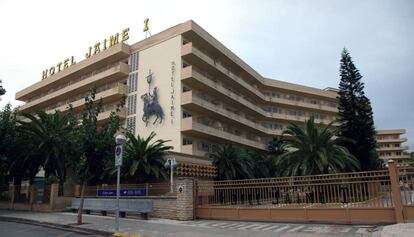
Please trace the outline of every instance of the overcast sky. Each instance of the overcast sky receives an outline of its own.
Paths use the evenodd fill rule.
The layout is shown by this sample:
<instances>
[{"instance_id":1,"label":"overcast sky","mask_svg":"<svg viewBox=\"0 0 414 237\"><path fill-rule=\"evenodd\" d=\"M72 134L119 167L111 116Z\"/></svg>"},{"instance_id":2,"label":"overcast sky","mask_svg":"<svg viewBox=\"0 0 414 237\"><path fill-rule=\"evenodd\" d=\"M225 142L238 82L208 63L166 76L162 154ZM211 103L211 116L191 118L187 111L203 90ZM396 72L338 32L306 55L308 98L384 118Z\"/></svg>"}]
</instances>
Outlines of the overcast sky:
<instances>
[{"instance_id":1,"label":"overcast sky","mask_svg":"<svg viewBox=\"0 0 414 237\"><path fill-rule=\"evenodd\" d=\"M10 101L14 106L21 103L13 99L16 92L40 80L42 71L72 55L80 62L88 47L125 28L130 27L130 44L143 39L145 35L142 31L144 17L150 17L150 32L154 34L179 23L192 19L244 60L263 76L319 88L337 87L339 82L338 70L341 50L346 46L363 76L367 96L372 100L376 129L407 128L410 150L414 150L414 36L414 1L408 0L354 0L296 1L292 0L278 1L274 0L234 1L219 0L197 1L154 1L112 1L42 1L0 0L0 77L7 92L0 102L1 107Z\"/></svg>"}]
</instances>

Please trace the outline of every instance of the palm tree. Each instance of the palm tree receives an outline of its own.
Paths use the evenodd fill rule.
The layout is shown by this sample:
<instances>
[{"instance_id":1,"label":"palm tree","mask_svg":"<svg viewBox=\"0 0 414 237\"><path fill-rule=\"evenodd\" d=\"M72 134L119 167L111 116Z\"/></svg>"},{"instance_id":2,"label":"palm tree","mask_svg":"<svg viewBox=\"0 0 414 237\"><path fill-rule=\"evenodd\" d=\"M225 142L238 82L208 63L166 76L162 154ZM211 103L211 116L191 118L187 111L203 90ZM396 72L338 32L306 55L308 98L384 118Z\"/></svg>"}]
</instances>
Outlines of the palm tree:
<instances>
[{"instance_id":1,"label":"palm tree","mask_svg":"<svg viewBox=\"0 0 414 237\"><path fill-rule=\"evenodd\" d=\"M253 174L254 178L266 178L271 177L274 175L272 173L273 169L272 156L264 153L257 150L248 150L244 151L249 155L249 157L253 163Z\"/></svg>"},{"instance_id":2,"label":"palm tree","mask_svg":"<svg viewBox=\"0 0 414 237\"><path fill-rule=\"evenodd\" d=\"M75 126L75 121L72 116L71 112L64 114L62 114L58 111L49 114L43 111L40 111L33 115L26 113L21 113L21 115L29 120L28 122L21 120L16 121L21 125L16 129L28 142L30 148L24 159L24 163L27 163L31 167L34 165L41 166L44 168L47 174L53 174L59 177L60 183L63 184L65 177L65 160L70 152L69 142L71 141L70 136ZM34 177L35 173L30 175L31 181ZM35 166L31 170L36 171Z\"/></svg>"},{"instance_id":3,"label":"palm tree","mask_svg":"<svg viewBox=\"0 0 414 237\"><path fill-rule=\"evenodd\" d=\"M342 146L343 140L340 138L336 137L334 131L329 128L331 124L325 125L316 125L312 116L309 120L305 121L304 127L301 127L295 124L289 124L284 133L291 136L286 140L289 151L280 157L277 161L278 168L282 170L281 175L311 175L342 172L347 171L357 171L360 167L359 162L346 148Z\"/></svg>"},{"instance_id":4,"label":"palm tree","mask_svg":"<svg viewBox=\"0 0 414 237\"><path fill-rule=\"evenodd\" d=\"M279 137L274 137L268 144L268 152L273 155L280 155L286 152L287 152L285 140L283 138Z\"/></svg>"},{"instance_id":5,"label":"palm tree","mask_svg":"<svg viewBox=\"0 0 414 237\"><path fill-rule=\"evenodd\" d=\"M225 180L250 178L254 177L253 170L254 165L252 160L247 153L238 148L231 145L227 145L219 146L216 152L211 155L213 159L213 165L217 167L218 171L218 179Z\"/></svg>"},{"instance_id":6,"label":"palm tree","mask_svg":"<svg viewBox=\"0 0 414 237\"><path fill-rule=\"evenodd\" d=\"M161 178L167 179L167 174L164 168L165 159L164 158L168 151L174 148L164 144L170 141L161 139L154 141L156 142L151 142L156 135L153 131L151 133L147 138L139 137L141 136L135 137L133 134L129 133L126 134L128 141L126 145L125 152L125 166L127 170L124 170L128 175L134 177L140 181L153 177L158 178L163 177Z\"/></svg>"}]
</instances>

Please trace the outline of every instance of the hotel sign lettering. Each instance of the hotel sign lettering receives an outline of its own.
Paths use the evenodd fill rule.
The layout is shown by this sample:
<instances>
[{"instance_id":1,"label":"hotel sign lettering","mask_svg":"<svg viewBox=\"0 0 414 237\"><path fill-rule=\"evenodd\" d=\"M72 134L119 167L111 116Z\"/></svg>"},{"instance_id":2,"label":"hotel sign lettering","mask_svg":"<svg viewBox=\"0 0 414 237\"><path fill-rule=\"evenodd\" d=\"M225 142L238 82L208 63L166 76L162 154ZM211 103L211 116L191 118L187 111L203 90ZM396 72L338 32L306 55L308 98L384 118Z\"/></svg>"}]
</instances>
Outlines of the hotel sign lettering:
<instances>
[{"instance_id":1,"label":"hotel sign lettering","mask_svg":"<svg viewBox=\"0 0 414 237\"><path fill-rule=\"evenodd\" d=\"M101 42L98 42L94 44L95 45L89 47L87 53L85 54L85 58L89 58L94 55L99 53L113 46L118 44L120 41L123 42L129 39L129 28L125 28L121 33L122 34L117 33L105 39ZM57 63L56 66L53 66L48 69L44 70L42 73L42 80L47 78L47 77L51 76L60 71L70 67L71 66L77 63L74 59L74 56L70 56L72 57L66 59L62 62Z\"/></svg>"}]
</instances>

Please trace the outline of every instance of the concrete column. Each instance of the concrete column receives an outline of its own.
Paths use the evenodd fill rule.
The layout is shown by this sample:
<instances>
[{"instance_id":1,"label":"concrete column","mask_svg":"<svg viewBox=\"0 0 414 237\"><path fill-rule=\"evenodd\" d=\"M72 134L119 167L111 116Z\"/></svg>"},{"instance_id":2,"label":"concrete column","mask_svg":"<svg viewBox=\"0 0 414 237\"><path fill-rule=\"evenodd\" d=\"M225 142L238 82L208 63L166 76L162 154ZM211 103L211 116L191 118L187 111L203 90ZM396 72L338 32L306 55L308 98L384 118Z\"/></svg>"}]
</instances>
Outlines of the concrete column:
<instances>
[{"instance_id":1,"label":"concrete column","mask_svg":"<svg viewBox=\"0 0 414 237\"><path fill-rule=\"evenodd\" d=\"M58 198L59 184L51 184L50 197L50 203L49 201L50 209L52 210L54 209L57 198Z\"/></svg>"},{"instance_id":2,"label":"concrete column","mask_svg":"<svg viewBox=\"0 0 414 237\"><path fill-rule=\"evenodd\" d=\"M180 220L193 220L194 218L194 203L193 190L194 180L191 178L177 178L176 183L176 189L177 197L176 201L177 213L177 219Z\"/></svg>"},{"instance_id":3,"label":"concrete column","mask_svg":"<svg viewBox=\"0 0 414 237\"><path fill-rule=\"evenodd\" d=\"M393 160L389 160L388 163L388 168L389 172L392 191L392 197L394 204L395 215L397 223L404 223L403 210L401 198L401 194L399 182L398 171L396 165L396 164Z\"/></svg>"}]
</instances>

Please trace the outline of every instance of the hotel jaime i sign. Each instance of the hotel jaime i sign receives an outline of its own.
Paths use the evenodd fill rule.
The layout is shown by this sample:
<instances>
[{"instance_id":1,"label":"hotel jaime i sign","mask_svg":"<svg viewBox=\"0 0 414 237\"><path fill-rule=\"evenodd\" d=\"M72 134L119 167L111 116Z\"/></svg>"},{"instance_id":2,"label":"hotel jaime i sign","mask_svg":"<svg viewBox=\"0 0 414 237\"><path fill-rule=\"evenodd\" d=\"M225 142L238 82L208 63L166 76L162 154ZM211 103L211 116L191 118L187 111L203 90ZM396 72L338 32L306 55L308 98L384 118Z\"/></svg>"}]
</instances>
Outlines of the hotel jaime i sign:
<instances>
[{"instance_id":1,"label":"hotel jaime i sign","mask_svg":"<svg viewBox=\"0 0 414 237\"><path fill-rule=\"evenodd\" d=\"M85 55L85 58L89 58L94 55L99 53L113 46L118 44L119 42L123 42L129 39L129 28L125 28L127 29L122 30L121 34L117 33L113 35L108 38L105 38L103 41L95 43L94 45L89 47L88 50ZM42 80L47 78L50 76L54 75L56 73L68 68L76 63L74 56L69 57L71 58L67 58L61 62L57 63L56 65L52 66L48 69L44 70L42 74Z\"/></svg>"}]
</instances>

